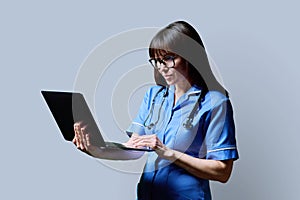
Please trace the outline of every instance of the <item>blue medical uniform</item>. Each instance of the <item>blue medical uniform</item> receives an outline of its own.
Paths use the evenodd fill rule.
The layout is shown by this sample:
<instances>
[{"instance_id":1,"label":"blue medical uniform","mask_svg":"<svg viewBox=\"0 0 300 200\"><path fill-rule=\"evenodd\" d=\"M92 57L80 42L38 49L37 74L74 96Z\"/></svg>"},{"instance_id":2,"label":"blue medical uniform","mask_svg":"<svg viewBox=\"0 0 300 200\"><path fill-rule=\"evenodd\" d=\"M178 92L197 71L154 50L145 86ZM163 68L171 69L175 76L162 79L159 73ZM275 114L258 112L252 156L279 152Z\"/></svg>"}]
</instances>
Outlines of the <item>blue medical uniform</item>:
<instances>
[{"instance_id":1,"label":"blue medical uniform","mask_svg":"<svg viewBox=\"0 0 300 200\"><path fill-rule=\"evenodd\" d=\"M197 158L219 160L238 159L238 154L235 136L235 130L232 107L228 97L217 91L209 91L194 115L191 128L185 128L183 125L186 121L201 93L201 87L193 86L183 95L179 99L174 106L174 86L170 86L166 96L166 88L160 91L161 86L152 86L146 93L137 116L127 130L127 134L136 133L140 135L151 134L156 134L159 139L169 148L182 152ZM142 175L137 187L137 195L139 200L143 200L194 199L203 199L207 200L211 199L211 194L208 180L195 177L182 168L179 167L167 160L161 158L154 152L150 152ZM150 129L147 126L151 123L155 123L154 127Z\"/></svg>"}]
</instances>

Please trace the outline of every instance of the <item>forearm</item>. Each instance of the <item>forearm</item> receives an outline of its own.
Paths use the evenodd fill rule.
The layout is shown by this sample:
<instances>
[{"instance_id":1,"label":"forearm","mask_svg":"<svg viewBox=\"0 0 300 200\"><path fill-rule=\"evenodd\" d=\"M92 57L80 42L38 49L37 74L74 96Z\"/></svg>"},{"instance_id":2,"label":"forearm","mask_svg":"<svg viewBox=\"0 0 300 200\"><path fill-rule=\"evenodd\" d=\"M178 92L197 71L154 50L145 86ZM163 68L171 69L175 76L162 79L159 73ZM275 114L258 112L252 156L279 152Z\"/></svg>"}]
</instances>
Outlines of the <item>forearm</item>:
<instances>
[{"instance_id":1,"label":"forearm","mask_svg":"<svg viewBox=\"0 0 300 200\"><path fill-rule=\"evenodd\" d=\"M184 169L193 175L200 178L219 181L223 183L227 182L230 176L232 169L232 160L223 161L213 160L209 160L196 158L180 152L173 150L170 149L168 153L163 156L164 158L169 160L173 162L178 166Z\"/></svg>"},{"instance_id":2,"label":"forearm","mask_svg":"<svg viewBox=\"0 0 300 200\"><path fill-rule=\"evenodd\" d=\"M112 160L132 160L137 159L143 156L144 152L140 151L131 151L119 149L105 149L97 148L89 152L90 155L96 158Z\"/></svg>"}]
</instances>

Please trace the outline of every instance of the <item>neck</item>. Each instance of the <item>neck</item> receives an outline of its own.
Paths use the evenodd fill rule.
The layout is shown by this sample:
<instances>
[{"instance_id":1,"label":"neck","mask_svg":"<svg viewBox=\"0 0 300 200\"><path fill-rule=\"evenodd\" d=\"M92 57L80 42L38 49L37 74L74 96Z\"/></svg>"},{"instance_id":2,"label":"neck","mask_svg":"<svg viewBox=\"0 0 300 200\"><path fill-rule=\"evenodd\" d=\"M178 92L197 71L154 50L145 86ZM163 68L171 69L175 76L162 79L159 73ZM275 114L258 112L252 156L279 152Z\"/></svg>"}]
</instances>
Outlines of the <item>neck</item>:
<instances>
[{"instance_id":1,"label":"neck","mask_svg":"<svg viewBox=\"0 0 300 200\"><path fill-rule=\"evenodd\" d=\"M188 91L191 87L191 85L188 81L185 81L175 84L175 95L180 97L182 95Z\"/></svg>"}]
</instances>

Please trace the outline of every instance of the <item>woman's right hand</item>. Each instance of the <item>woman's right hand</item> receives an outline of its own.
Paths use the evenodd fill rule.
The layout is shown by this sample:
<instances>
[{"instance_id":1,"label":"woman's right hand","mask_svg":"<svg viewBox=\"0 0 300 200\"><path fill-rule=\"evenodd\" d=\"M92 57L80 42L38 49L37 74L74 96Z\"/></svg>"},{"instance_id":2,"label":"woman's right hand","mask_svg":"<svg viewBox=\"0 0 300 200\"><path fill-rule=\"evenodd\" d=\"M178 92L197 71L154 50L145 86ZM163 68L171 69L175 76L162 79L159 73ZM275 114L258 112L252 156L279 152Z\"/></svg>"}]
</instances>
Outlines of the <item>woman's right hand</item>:
<instances>
[{"instance_id":1,"label":"woman's right hand","mask_svg":"<svg viewBox=\"0 0 300 200\"><path fill-rule=\"evenodd\" d=\"M135 141L138 136L139 138L139 135L135 133L134 132L126 143L123 143L124 146L131 148L136 148Z\"/></svg>"},{"instance_id":2,"label":"woman's right hand","mask_svg":"<svg viewBox=\"0 0 300 200\"><path fill-rule=\"evenodd\" d=\"M82 151L91 155L94 152L98 149L97 147L92 145L90 141L90 136L86 131L87 126L85 124L84 126L82 122L76 122L74 125L74 131L75 135L72 141L76 146L78 149Z\"/></svg>"},{"instance_id":3,"label":"woman's right hand","mask_svg":"<svg viewBox=\"0 0 300 200\"><path fill-rule=\"evenodd\" d=\"M90 136L87 132L87 126L84 126L83 123L78 122L74 124L74 130L75 136L73 140L72 141L76 146L78 149L86 153L91 156L98 158L104 159L115 160L123 160L136 159L140 158L143 154L145 152L125 151L127 150L117 149L103 149L98 147L91 144L90 140ZM134 137L126 144L129 146L133 146L132 140L136 137Z\"/></svg>"}]
</instances>

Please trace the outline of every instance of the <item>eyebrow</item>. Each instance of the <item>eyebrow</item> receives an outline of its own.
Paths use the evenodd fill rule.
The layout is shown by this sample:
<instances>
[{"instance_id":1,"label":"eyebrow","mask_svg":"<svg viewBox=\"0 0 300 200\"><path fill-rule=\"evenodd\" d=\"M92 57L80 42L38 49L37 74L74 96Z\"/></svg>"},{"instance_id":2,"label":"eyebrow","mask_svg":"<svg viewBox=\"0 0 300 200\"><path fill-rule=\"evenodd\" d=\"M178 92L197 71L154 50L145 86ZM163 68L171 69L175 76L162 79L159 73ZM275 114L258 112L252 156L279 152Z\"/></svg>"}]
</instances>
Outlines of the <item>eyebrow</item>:
<instances>
[{"instance_id":1,"label":"eyebrow","mask_svg":"<svg viewBox=\"0 0 300 200\"><path fill-rule=\"evenodd\" d=\"M169 52L171 53L167 53L163 55L160 57L151 57L157 59L162 59L166 57L167 56L171 56L175 57L176 55L176 54Z\"/></svg>"}]
</instances>

